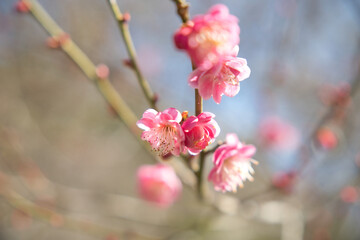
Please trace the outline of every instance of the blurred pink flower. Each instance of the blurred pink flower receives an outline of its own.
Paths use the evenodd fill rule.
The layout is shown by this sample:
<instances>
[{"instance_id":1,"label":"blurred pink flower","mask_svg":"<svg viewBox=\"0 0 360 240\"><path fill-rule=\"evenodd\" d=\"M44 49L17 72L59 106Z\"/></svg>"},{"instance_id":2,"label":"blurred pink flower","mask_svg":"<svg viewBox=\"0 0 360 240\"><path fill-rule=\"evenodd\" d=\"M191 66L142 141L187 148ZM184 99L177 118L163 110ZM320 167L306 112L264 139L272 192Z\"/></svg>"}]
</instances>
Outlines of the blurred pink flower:
<instances>
[{"instance_id":1,"label":"blurred pink flower","mask_svg":"<svg viewBox=\"0 0 360 240\"><path fill-rule=\"evenodd\" d=\"M354 203L358 201L359 196L359 192L355 187L351 186L347 186L343 188L340 193L341 200L347 203Z\"/></svg>"},{"instance_id":2,"label":"blurred pink flower","mask_svg":"<svg viewBox=\"0 0 360 240\"><path fill-rule=\"evenodd\" d=\"M240 142L235 134L227 134L226 139L226 144L222 145L215 151L213 160L214 166L209 175L208 180L213 182L215 190L224 192L227 191L231 191L236 192L238 186L243 187L243 181L248 180L253 182L253 178L251 175L254 171L251 165L251 163L257 164L258 162L250 158L256 153L256 148L252 145L245 145Z\"/></svg>"},{"instance_id":3,"label":"blurred pink flower","mask_svg":"<svg viewBox=\"0 0 360 240\"><path fill-rule=\"evenodd\" d=\"M272 178L272 182L273 186L277 188L285 193L291 193L293 189L296 178L298 174L294 171L290 171L288 172L279 172L275 174Z\"/></svg>"},{"instance_id":4,"label":"blurred pink flower","mask_svg":"<svg viewBox=\"0 0 360 240\"><path fill-rule=\"evenodd\" d=\"M207 70L202 70L199 68L193 71L190 75L188 81L191 87L199 89L199 94L205 99L209 99L212 95L215 102L219 104L221 102L222 94L231 97L235 96L239 92L240 88L240 81L244 80L250 76L250 69L247 65L246 59L234 57L235 56L227 56L222 58L219 62L209 69ZM234 51L235 55L238 53Z\"/></svg>"},{"instance_id":5,"label":"blurred pink flower","mask_svg":"<svg viewBox=\"0 0 360 240\"><path fill-rule=\"evenodd\" d=\"M178 49L185 50L189 55L197 68L208 69L223 56L231 55L235 46L239 45L240 37L239 39L240 30L237 17L230 14L228 8L224 5L218 4L210 8L207 14L195 16L193 20L184 25L175 33L174 38L175 44Z\"/></svg>"},{"instance_id":6,"label":"blurred pink flower","mask_svg":"<svg viewBox=\"0 0 360 240\"><path fill-rule=\"evenodd\" d=\"M322 127L316 131L316 139L318 144L324 149L329 150L335 148L338 144L338 138L335 133L331 128L327 127Z\"/></svg>"},{"instance_id":7,"label":"blurred pink flower","mask_svg":"<svg viewBox=\"0 0 360 240\"><path fill-rule=\"evenodd\" d=\"M186 119L186 121L182 124L182 128L185 134L185 144L190 154L194 155L198 154L201 150L205 149L208 145L212 143L219 134L220 133L220 129L217 123L214 119L215 115L209 112L204 112L196 116L192 116Z\"/></svg>"},{"instance_id":8,"label":"blurred pink flower","mask_svg":"<svg viewBox=\"0 0 360 240\"><path fill-rule=\"evenodd\" d=\"M184 150L184 146L185 136L183 131L179 123L182 119L180 112L174 108L168 108L162 112L158 112L153 109L149 109L145 111L142 118L137 123L138 127L144 130L141 136L142 139L147 141L151 144L152 148L162 156L172 153L174 155L178 155Z\"/></svg>"},{"instance_id":9,"label":"blurred pink flower","mask_svg":"<svg viewBox=\"0 0 360 240\"><path fill-rule=\"evenodd\" d=\"M161 164L155 165L144 165L139 168L137 172L137 176L138 188L141 197L148 201L155 203L161 207L167 207L171 205L178 197L181 192L182 188L181 182L171 167Z\"/></svg>"},{"instance_id":10,"label":"blurred pink flower","mask_svg":"<svg viewBox=\"0 0 360 240\"><path fill-rule=\"evenodd\" d=\"M298 131L293 125L286 121L276 116L271 116L273 117L268 117L263 120L260 125L259 130L259 136L263 144L273 149L281 151L286 150L293 150L297 148L299 144L300 133Z\"/></svg>"}]
</instances>

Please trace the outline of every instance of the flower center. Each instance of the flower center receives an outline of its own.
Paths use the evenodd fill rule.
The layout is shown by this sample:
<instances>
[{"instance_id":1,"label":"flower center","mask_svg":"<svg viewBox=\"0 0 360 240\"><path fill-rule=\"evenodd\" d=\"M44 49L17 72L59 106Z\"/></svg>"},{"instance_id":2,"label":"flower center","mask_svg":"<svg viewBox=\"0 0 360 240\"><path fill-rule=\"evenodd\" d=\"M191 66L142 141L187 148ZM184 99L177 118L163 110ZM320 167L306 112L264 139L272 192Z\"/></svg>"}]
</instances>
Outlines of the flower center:
<instances>
[{"instance_id":1,"label":"flower center","mask_svg":"<svg viewBox=\"0 0 360 240\"><path fill-rule=\"evenodd\" d=\"M219 79L224 80L229 84L235 86L239 85L239 81L236 76L232 73L228 67L224 66L223 66L221 70Z\"/></svg>"},{"instance_id":2,"label":"flower center","mask_svg":"<svg viewBox=\"0 0 360 240\"><path fill-rule=\"evenodd\" d=\"M169 125L161 125L160 127L154 128L148 131L143 133L142 138L150 143L154 151L163 156L169 153L174 150L175 146L175 138L177 133L175 128Z\"/></svg>"}]
</instances>

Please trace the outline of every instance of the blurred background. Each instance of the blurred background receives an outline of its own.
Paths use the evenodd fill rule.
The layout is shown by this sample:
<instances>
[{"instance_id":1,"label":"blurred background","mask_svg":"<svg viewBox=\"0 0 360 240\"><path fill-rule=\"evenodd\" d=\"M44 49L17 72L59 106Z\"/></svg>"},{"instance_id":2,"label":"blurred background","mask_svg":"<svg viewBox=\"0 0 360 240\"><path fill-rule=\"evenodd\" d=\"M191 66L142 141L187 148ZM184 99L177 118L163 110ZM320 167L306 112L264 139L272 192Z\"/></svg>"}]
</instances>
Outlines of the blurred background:
<instances>
[{"instance_id":1,"label":"blurred background","mask_svg":"<svg viewBox=\"0 0 360 240\"><path fill-rule=\"evenodd\" d=\"M241 27L239 56L247 59L252 72L250 78L242 82L240 94L232 98L224 96L219 106L212 100L205 101L203 110L215 113L221 129L220 140L225 138L226 133L236 132L241 140L257 146L258 151L254 158L260 163L255 169L255 181L246 183L237 193L215 194L217 209L198 200L195 192L185 187L181 197L171 208L161 209L142 200L137 196L135 174L140 165L153 163L152 157L141 147L122 122L114 116L96 88L64 52L46 47L47 33L31 15L17 13L14 8L16 0L0 0L0 231L0 239L77 239L81 240L154 239L190 239L295 240L360 239L359 185L360 181L360 118L358 89L360 78L360 1L356 0L217 0L190 1L190 16L205 13L213 4L223 3L239 18ZM130 30L137 50L141 68L152 88L159 96L159 109L173 107L194 113L194 92L187 84L187 77L191 70L191 64L185 53L176 50L172 41L172 35L181 23L171 0L118 0L123 12L131 13ZM110 80L139 118L148 107L134 74L123 62L127 57L124 44L106 0L39 0L46 10L96 64L105 63L110 69ZM11 195L1 194L6 185L13 191ZM206 162L206 176L212 165L210 157Z\"/></svg>"}]
</instances>

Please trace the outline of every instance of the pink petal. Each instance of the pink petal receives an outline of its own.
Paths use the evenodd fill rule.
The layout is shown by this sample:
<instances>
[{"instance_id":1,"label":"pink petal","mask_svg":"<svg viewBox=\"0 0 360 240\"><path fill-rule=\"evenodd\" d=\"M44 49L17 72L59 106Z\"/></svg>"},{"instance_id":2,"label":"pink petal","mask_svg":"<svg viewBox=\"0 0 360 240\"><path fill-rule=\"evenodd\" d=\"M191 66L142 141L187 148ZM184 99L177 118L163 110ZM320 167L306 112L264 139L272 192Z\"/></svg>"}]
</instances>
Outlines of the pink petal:
<instances>
[{"instance_id":1,"label":"pink petal","mask_svg":"<svg viewBox=\"0 0 360 240\"><path fill-rule=\"evenodd\" d=\"M213 6L209 9L208 13L212 15L216 15L224 17L228 15L229 15L229 10L225 5L221 4L217 4Z\"/></svg>"},{"instance_id":2,"label":"pink petal","mask_svg":"<svg viewBox=\"0 0 360 240\"><path fill-rule=\"evenodd\" d=\"M224 90L224 93L226 96L233 97L238 94L238 93L240 90L240 85L238 84L239 85L226 84L226 86Z\"/></svg>"},{"instance_id":3,"label":"pink petal","mask_svg":"<svg viewBox=\"0 0 360 240\"><path fill-rule=\"evenodd\" d=\"M214 100L218 105L221 101L222 95L224 94L226 87L226 85L222 83L219 83L215 84L215 85L213 89L213 98Z\"/></svg>"},{"instance_id":4,"label":"pink petal","mask_svg":"<svg viewBox=\"0 0 360 240\"><path fill-rule=\"evenodd\" d=\"M172 118L172 120L174 120L179 123L182 119L181 113L176 109L174 108L169 108L163 111L163 113L169 114Z\"/></svg>"},{"instance_id":5,"label":"pink petal","mask_svg":"<svg viewBox=\"0 0 360 240\"><path fill-rule=\"evenodd\" d=\"M203 73L203 71L198 68L194 70L189 76L188 80L188 84L193 88L198 88L198 81L200 77Z\"/></svg>"},{"instance_id":6,"label":"pink petal","mask_svg":"<svg viewBox=\"0 0 360 240\"><path fill-rule=\"evenodd\" d=\"M189 117L182 125L182 129L186 132L189 131L194 127L195 127L198 122L199 121L197 117L193 116Z\"/></svg>"},{"instance_id":7,"label":"pink petal","mask_svg":"<svg viewBox=\"0 0 360 240\"><path fill-rule=\"evenodd\" d=\"M154 120L152 119L147 118L143 118L138 121L137 121L136 125L140 128L146 131L155 126Z\"/></svg>"},{"instance_id":8,"label":"pink petal","mask_svg":"<svg viewBox=\"0 0 360 240\"><path fill-rule=\"evenodd\" d=\"M242 147L240 151L239 149L239 155L241 155L241 156L246 158L250 158L254 155L256 151L256 147L252 145L246 145Z\"/></svg>"},{"instance_id":9,"label":"pink petal","mask_svg":"<svg viewBox=\"0 0 360 240\"><path fill-rule=\"evenodd\" d=\"M200 122L209 122L211 119L215 117L215 114L214 114L210 112L204 112L202 113L197 116Z\"/></svg>"},{"instance_id":10,"label":"pink petal","mask_svg":"<svg viewBox=\"0 0 360 240\"><path fill-rule=\"evenodd\" d=\"M200 96L204 98L205 99L209 99L211 97L213 90L213 76L202 76L199 80L199 85L198 87Z\"/></svg>"},{"instance_id":11,"label":"pink petal","mask_svg":"<svg viewBox=\"0 0 360 240\"><path fill-rule=\"evenodd\" d=\"M236 146L239 142L237 135L233 133L230 133L226 135L226 144L234 146Z\"/></svg>"},{"instance_id":12,"label":"pink petal","mask_svg":"<svg viewBox=\"0 0 360 240\"><path fill-rule=\"evenodd\" d=\"M150 109L146 110L143 114L143 118L155 118L155 116L159 113L155 110L153 109Z\"/></svg>"}]
</instances>

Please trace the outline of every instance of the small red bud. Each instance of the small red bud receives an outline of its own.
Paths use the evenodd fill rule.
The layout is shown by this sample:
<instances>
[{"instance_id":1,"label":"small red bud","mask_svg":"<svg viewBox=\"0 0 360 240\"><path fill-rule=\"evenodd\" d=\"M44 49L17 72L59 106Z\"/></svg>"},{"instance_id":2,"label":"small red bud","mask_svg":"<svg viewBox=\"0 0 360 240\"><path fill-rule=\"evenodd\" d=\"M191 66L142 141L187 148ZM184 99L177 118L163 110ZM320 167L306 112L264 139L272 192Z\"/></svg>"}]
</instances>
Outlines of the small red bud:
<instances>
[{"instance_id":1,"label":"small red bud","mask_svg":"<svg viewBox=\"0 0 360 240\"><path fill-rule=\"evenodd\" d=\"M334 132L330 129L326 127L323 127L319 129L316 134L316 139L319 145L323 148L328 150L331 149L335 148L338 144L338 139Z\"/></svg>"},{"instance_id":2,"label":"small red bud","mask_svg":"<svg viewBox=\"0 0 360 240\"><path fill-rule=\"evenodd\" d=\"M123 14L123 21L125 22L129 22L131 18L131 15L127 12Z\"/></svg>"},{"instance_id":3,"label":"small red bud","mask_svg":"<svg viewBox=\"0 0 360 240\"><path fill-rule=\"evenodd\" d=\"M46 41L46 45L51 48L54 49L59 48L60 46L60 44L58 38L54 37L48 37Z\"/></svg>"},{"instance_id":4,"label":"small red bud","mask_svg":"<svg viewBox=\"0 0 360 240\"><path fill-rule=\"evenodd\" d=\"M58 36L58 40L61 46L62 46L67 43L70 39L70 35L64 32L65 33L63 33Z\"/></svg>"},{"instance_id":5,"label":"small red bud","mask_svg":"<svg viewBox=\"0 0 360 240\"><path fill-rule=\"evenodd\" d=\"M130 59L127 59L123 60L123 63L124 65L133 69L134 67L133 63Z\"/></svg>"},{"instance_id":6,"label":"small red bud","mask_svg":"<svg viewBox=\"0 0 360 240\"><path fill-rule=\"evenodd\" d=\"M153 97L154 104L155 102L156 104L159 99L159 96L156 92Z\"/></svg>"},{"instance_id":7,"label":"small red bud","mask_svg":"<svg viewBox=\"0 0 360 240\"><path fill-rule=\"evenodd\" d=\"M182 118L184 122L188 117L188 111L183 111L182 114Z\"/></svg>"},{"instance_id":8,"label":"small red bud","mask_svg":"<svg viewBox=\"0 0 360 240\"><path fill-rule=\"evenodd\" d=\"M26 13L30 11L30 2L29 4L26 0L26 2L22 0L19 0L15 5L16 12L17 11L21 13Z\"/></svg>"}]
</instances>

